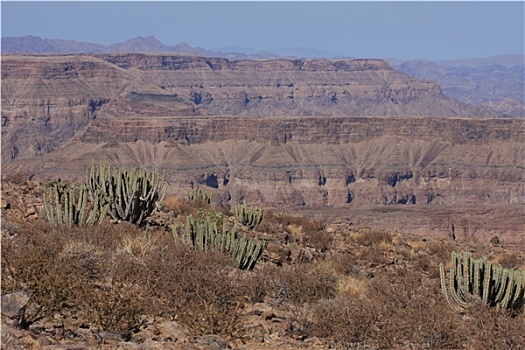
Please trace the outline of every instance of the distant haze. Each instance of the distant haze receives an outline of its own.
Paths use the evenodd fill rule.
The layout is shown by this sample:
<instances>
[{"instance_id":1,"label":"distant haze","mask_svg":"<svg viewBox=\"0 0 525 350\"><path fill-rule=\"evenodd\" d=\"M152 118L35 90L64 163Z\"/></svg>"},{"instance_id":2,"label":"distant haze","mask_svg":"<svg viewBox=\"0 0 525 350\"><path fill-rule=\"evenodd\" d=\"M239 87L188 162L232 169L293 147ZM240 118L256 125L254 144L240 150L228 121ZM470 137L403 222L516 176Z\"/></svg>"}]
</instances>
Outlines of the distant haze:
<instances>
[{"instance_id":1,"label":"distant haze","mask_svg":"<svg viewBox=\"0 0 525 350\"><path fill-rule=\"evenodd\" d=\"M286 55L290 48L303 51L305 56L315 55L377 58L394 57L400 59L416 59L445 60L524 53L524 16L525 6L523 1L503 2L313 2L128 2L24 2L2 1L1 5L2 37L33 35L48 39L65 39L109 45L135 37L153 35L166 45L173 45L184 42L192 46L214 50L233 46Z\"/></svg>"}]
</instances>

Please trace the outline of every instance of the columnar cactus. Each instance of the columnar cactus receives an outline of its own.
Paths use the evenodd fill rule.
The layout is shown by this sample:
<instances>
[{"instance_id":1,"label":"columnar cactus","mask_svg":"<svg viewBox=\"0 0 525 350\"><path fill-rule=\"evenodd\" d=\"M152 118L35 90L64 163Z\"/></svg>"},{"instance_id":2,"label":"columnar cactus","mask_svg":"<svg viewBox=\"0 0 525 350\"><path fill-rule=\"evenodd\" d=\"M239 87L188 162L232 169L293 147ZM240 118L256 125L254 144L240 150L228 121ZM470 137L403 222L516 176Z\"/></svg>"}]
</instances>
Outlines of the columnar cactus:
<instances>
[{"instance_id":1,"label":"columnar cactus","mask_svg":"<svg viewBox=\"0 0 525 350\"><path fill-rule=\"evenodd\" d=\"M212 196L209 194L203 191L199 188L199 189L189 192L188 193L188 200L192 201L193 202L201 202L205 203L210 204Z\"/></svg>"},{"instance_id":2,"label":"columnar cactus","mask_svg":"<svg viewBox=\"0 0 525 350\"><path fill-rule=\"evenodd\" d=\"M260 224L263 218L264 214L264 210L256 207L248 207L245 202L241 205L237 205L235 210L236 216L240 223L248 227L253 230Z\"/></svg>"},{"instance_id":3,"label":"columnar cactus","mask_svg":"<svg viewBox=\"0 0 525 350\"><path fill-rule=\"evenodd\" d=\"M131 222L139 225L157 209L160 207L164 196L164 185L165 171L162 177L154 171L149 175L143 168L132 168L129 172L125 169L110 168L111 166L105 167L103 163L98 168L93 165L87 177L87 184L92 201L99 191L109 203L108 213L112 218Z\"/></svg>"},{"instance_id":4,"label":"columnar cactus","mask_svg":"<svg viewBox=\"0 0 525 350\"><path fill-rule=\"evenodd\" d=\"M191 215L186 218L186 224L183 241L186 244L195 249L204 250L213 249L231 255L235 258L235 264L237 268L248 270L252 269L261 255L266 243L262 240L251 239L245 236L239 238L237 234L237 229L235 225L230 231L224 223L221 233L218 231L216 223L209 220L201 221L196 221ZM172 226L175 239L179 241L178 235L174 227Z\"/></svg>"},{"instance_id":5,"label":"columnar cactus","mask_svg":"<svg viewBox=\"0 0 525 350\"><path fill-rule=\"evenodd\" d=\"M101 224L109 207L110 206L102 201L100 196L96 195L94 201L88 204L88 190L86 186L83 186L78 189L73 187L68 187L60 182L56 182L43 191L43 205L47 220L56 225L79 226ZM78 192L78 199L75 198Z\"/></svg>"},{"instance_id":6,"label":"columnar cactus","mask_svg":"<svg viewBox=\"0 0 525 350\"><path fill-rule=\"evenodd\" d=\"M441 285L442 291L447 301L452 308L457 311L461 311L476 303L480 303L491 306L497 306L504 309L522 310L524 305L525 285L525 270L514 270L503 268L502 266L493 264L484 257L480 259L472 259L471 255L468 251L461 254L452 251L450 272L448 282L445 276L445 270L443 264L440 264L440 269Z\"/></svg>"}]
</instances>

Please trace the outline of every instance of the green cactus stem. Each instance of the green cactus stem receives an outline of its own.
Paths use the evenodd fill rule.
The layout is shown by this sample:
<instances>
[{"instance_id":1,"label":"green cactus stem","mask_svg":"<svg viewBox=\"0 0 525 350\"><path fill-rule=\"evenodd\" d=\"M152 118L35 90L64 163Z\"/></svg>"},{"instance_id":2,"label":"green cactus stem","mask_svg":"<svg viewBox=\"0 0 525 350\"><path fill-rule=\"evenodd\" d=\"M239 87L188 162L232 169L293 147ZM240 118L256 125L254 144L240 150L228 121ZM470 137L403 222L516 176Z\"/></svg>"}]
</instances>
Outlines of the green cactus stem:
<instances>
[{"instance_id":1,"label":"green cactus stem","mask_svg":"<svg viewBox=\"0 0 525 350\"><path fill-rule=\"evenodd\" d=\"M525 284L525 270L516 270L503 268L501 265L492 264L485 256L479 259L473 259L470 252L465 252L461 254L452 251L448 282L446 278L444 265L440 263L440 275L442 292L446 300L453 310L458 311L463 311L473 305L478 304L482 304L503 309L511 309L517 311L522 311L524 306Z\"/></svg>"},{"instance_id":2,"label":"green cactus stem","mask_svg":"<svg viewBox=\"0 0 525 350\"><path fill-rule=\"evenodd\" d=\"M242 225L246 226L253 230L256 229L261 222L263 218L264 214L264 210L256 207L250 207L246 205L246 201L242 204L237 205L235 210L236 216L239 221Z\"/></svg>"},{"instance_id":3,"label":"green cactus stem","mask_svg":"<svg viewBox=\"0 0 525 350\"><path fill-rule=\"evenodd\" d=\"M209 204L211 203L212 195L203 191L199 188L199 189L190 192L189 191L187 196L189 201L195 202L199 202Z\"/></svg>"},{"instance_id":4,"label":"green cactus stem","mask_svg":"<svg viewBox=\"0 0 525 350\"><path fill-rule=\"evenodd\" d=\"M93 202L100 192L103 199L109 203L108 213L113 219L127 221L139 225L143 223L145 219L153 214L153 212L161 207L165 193L165 170L162 176L153 171L150 174L145 170L141 168L132 168L129 172L123 168L117 169L107 165L107 168L102 162L99 168L93 164L87 176L87 184L90 196Z\"/></svg>"},{"instance_id":5,"label":"green cactus stem","mask_svg":"<svg viewBox=\"0 0 525 350\"><path fill-rule=\"evenodd\" d=\"M180 237L175 226L172 226L172 231L176 242L182 242L194 249L205 250L215 250L233 256L235 260L235 266L241 269L248 270L253 269L255 264L262 254L266 241L249 238L245 235L239 238L237 232L237 227L235 226L229 230L224 222L221 233L218 229L216 223L208 219L197 221L193 216L189 215L186 219L186 224L182 240Z\"/></svg>"},{"instance_id":6,"label":"green cactus stem","mask_svg":"<svg viewBox=\"0 0 525 350\"><path fill-rule=\"evenodd\" d=\"M101 224L106 215L109 205L100 201L99 196L95 196L95 201L90 203L88 200L88 190L86 186L78 188L72 187L59 183L52 183L48 188L44 189L43 196L43 205L47 220L56 225L64 225L71 226L75 225L80 226Z\"/></svg>"}]
</instances>

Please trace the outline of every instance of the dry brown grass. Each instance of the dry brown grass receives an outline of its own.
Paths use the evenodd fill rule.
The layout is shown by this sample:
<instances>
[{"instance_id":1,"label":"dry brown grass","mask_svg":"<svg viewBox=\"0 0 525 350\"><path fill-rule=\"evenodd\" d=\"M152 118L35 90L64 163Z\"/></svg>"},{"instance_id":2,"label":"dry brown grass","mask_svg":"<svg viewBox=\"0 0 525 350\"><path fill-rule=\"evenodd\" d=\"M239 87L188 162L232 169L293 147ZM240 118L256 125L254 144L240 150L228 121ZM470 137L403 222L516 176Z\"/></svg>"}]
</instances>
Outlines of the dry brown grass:
<instances>
[{"instance_id":1,"label":"dry brown grass","mask_svg":"<svg viewBox=\"0 0 525 350\"><path fill-rule=\"evenodd\" d=\"M309 263L284 263L282 267L269 262L258 264L252 272L233 269L231 258L216 252L192 250L184 245L177 245L170 232L137 227L126 223L88 228L56 228L44 222L3 222L13 235L2 239L2 294L24 289L31 292L30 304L20 319L20 326L27 328L36 321L60 318L65 322L76 322L94 330L132 330L140 326L144 315L171 318L186 326L193 335L216 334L228 339L244 336L243 309L246 304L265 302L276 308L295 312L299 327L310 337L317 336L327 344L346 349L473 349L521 349L525 343L525 317L482 308L474 310L466 316L451 311L440 293L438 263L449 261L451 250L457 250L457 243L440 242L367 229L354 230L336 242L326 232L324 223L308 219L270 214L259 228L269 228L275 231L264 231L267 237L284 246L316 246L317 256ZM225 218L227 212L182 201L172 208L174 215L200 215ZM493 253L501 264L517 266L523 261L521 253L509 253L500 249Z\"/></svg>"}]
</instances>

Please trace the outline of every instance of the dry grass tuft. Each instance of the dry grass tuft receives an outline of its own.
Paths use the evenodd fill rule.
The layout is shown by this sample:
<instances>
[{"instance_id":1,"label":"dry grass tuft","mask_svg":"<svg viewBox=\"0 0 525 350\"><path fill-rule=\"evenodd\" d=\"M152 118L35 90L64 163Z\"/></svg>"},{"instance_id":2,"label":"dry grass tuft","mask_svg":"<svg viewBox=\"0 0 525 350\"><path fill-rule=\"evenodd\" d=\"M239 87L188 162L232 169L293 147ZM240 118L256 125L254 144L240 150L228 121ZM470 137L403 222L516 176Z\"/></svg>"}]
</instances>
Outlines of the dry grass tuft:
<instances>
[{"instance_id":1,"label":"dry grass tuft","mask_svg":"<svg viewBox=\"0 0 525 350\"><path fill-rule=\"evenodd\" d=\"M359 298L365 296L367 291L369 282L365 279L361 277L345 276L339 276L337 286L337 293L338 297L344 297Z\"/></svg>"}]
</instances>

